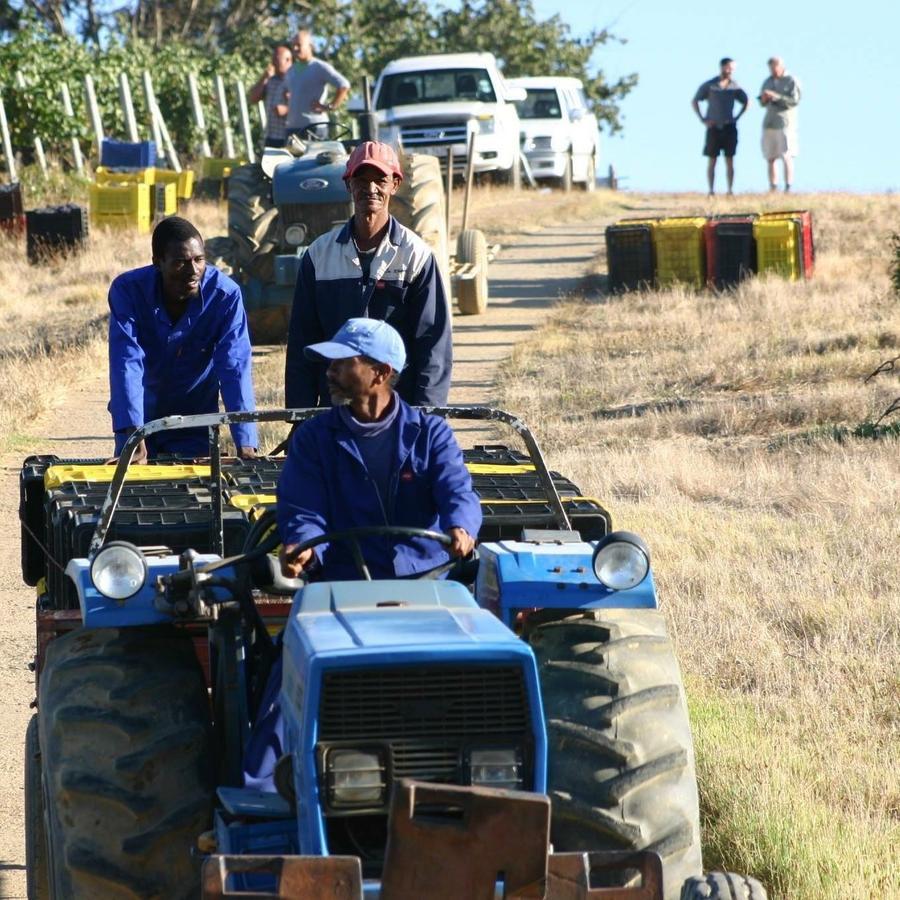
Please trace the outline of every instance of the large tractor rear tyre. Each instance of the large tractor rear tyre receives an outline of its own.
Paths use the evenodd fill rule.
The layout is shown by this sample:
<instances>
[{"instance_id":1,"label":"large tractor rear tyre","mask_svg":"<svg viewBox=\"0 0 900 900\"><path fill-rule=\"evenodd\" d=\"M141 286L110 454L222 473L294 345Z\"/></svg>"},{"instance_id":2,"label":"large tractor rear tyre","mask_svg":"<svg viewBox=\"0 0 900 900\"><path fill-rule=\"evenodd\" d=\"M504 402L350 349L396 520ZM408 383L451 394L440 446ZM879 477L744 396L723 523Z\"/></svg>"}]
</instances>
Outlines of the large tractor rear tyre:
<instances>
[{"instance_id":1,"label":"large tractor rear tyre","mask_svg":"<svg viewBox=\"0 0 900 900\"><path fill-rule=\"evenodd\" d=\"M260 164L256 163L235 168L229 178L228 209L228 234L235 243L235 266L251 274L258 275L257 269L266 265L267 258L275 247L278 228L278 210L272 199L271 183L262 170Z\"/></svg>"},{"instance_id":2,"label":"large tractor rear tyre","mask_svg":"<svg viewBox=\"0 0 900 900\"><path fill-rule=\"evenodd\" d=\"M557 851L650 849L663 858L665 900L678 900L685 879L702 873L698 799L690 728L680 671L659 610L615 610L590 610L535 625L528 635L540 665L541 685L548 730L548 791L552 801L551 841Z\"/></svg>"},{"instance_id":3,"label":"large tractor rear tyre","mask_svg":"<svg viewBox=\"0 0 900 900\"><path fill-rule=\"evenodd\" d=\"M432 155L409 153L402 156L401 162L404 178L397 193L391 200L390 211L398 222L414 231L431 249L434 254L444 280L445 286L449 289L449 242L446 223L446 213L443 178L438 158Z\"/></svg>"},{"instance_id":4,"label":"large tractor rear tyre","mask_svg":"<svg viewBox=\"0 0 900 900\"><path fill-rule=\"evenodd\" d=\"M214 790L209 703L204 679L189 636L164 626L121 629L82 629L58 638L50 644L40 682L39 728L50 864L51 896L68 900L125 900L194 898L199 895L199 868L191 854L199 834L210 827Z\"/></svg>"},{"instance_id":5,"label":"large tractor rear tyre","mask_svg":"<svg viewBox=\"0 0 900 900\"><path fill-rule=\"evenodd\" d=\"M710 872L704 876L692 877L685 882L682 889L680 900L767 900L767 892L761 883L754 878L727 872Z\"/></svg>"},{"instance_id":6,"label":"large tractor rear tyre","mask_svg":"<svg viewBox=\"0 0 900 900\"><path fill-rule=\"evenodd\" d=\"M206 263L216 267L226 275L232 276L235 270L236 250L236 243L232 238L224 236L217 236L205 240Z\"/></svg>"},{"instance_id":7,"label":"large tractor rear tyre","mask_svg":"<svg viewBox=\"0 0 900 900\"><path fill-rule=\"evenodd\" d=\"M41 777L41 759L37 716L32 716L27 727L25 742L25 794L24 798L25 830L26 886L28 900L50 900L47 839L44 816L43 791Z\"/></svg>"},{"instance_id":8,"label":"large tractor rear tyre","mask_svg":"<svg viewBox=\"0 0 900 900\"><path fill-rule=\"evenodd\" d=\"M482 314L487 310L489 290L487 273L488 263L487 242L482 231L475 229L468 229L458 235L456 261L461 265L474 265L476 273L472 278L457 278L457 300L460 312L464 315L475 315Z\"/></svg>"}]
</instances>

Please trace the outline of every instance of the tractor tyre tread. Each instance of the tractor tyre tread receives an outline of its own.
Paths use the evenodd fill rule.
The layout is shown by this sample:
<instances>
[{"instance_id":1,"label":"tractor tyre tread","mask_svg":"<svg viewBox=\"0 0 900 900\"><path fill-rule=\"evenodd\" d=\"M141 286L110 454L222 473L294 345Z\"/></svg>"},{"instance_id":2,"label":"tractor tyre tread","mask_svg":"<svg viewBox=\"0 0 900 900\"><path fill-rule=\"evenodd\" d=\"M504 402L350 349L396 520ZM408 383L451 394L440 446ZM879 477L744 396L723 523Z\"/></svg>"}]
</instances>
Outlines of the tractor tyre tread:
<instances>
[{"instance_id":1,"label":"tractor tyre tread","mask_svg":"<svg viewBox=\"0 0 900 900\"><path fill-rule=\"evenodd\" d=\"M695 876L686 880L682 888L680 900L767 900L767 892L763 885L754 878L728 872L709 872L702 876Z\"/></svg>"},{"instance_id":2,"label":"tractor tyre tread","mask_svg":"<svg viewBox=\"0 0 900 900\"><path fill-rule=\"evenodd\" d=\"M483 232L477 229L467 229L459 234L457 241L457 264L474 264L477 268L477 274L472 278L460 278L457 282L457 302L462 315L481 315L487 310L489 289L487 272L488 268L487 243Z\"/></svg>"},{"instance_id":3,"label":"tractor tyre tread","mask_svg":"<svg viewBox=\"0 0 900 900\"><path fill-rule=\"evenodd\" d=\"M278 210L272 199L270 182L266 177L259 163L236 167L229 176L228 205L228 235L235 242L236 262L240 267L246 265L259 250L260 246L276 234L278 227Z\"/></svg>"},{"instance_id":4,"label":"tractor tyre tread","mask_svg":"<svg viewBox=\"0 0 900 900\"><path fill-rule=\"evenodd\" d=\"M46 833L43 808L43 789L41 779L41 759L38 729L38 717L33 715L27 727L25 741L25 790L24 801L26 876L26 891L28 900L49 900L49 877Z\"/></svg>"},{"instance_id":5,"label":"tractor tyre tread","mask_svg":"<svg viewBox=\"0 0 900 900\"><path fill-rule=\"evenodd\" d=\"M48 814L49 867L54 896L70 898L188 898L199 893L199 870L190 853L197 836L209 827L214 796L209 703L204 679L189 636L174 629L162 626L119 629L80 629L50 643L40 684L39 731Z\"/></svg>"}]
</instances>

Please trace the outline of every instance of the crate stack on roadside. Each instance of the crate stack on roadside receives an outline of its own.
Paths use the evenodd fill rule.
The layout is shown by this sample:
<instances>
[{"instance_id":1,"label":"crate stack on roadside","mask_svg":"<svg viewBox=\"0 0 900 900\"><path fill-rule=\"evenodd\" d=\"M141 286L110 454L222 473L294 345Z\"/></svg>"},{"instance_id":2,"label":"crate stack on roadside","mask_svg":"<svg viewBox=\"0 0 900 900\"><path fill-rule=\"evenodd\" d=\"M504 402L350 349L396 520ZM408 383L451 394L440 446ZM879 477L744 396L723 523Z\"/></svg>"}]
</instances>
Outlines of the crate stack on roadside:
<instances>
[{"instance_id":1,"label":"crate stack on roadside","mask_svg":"<svg viewBox=\"0 0 900 900\"><path fill-rule=\"evenodd\" d=\"M72 203L26 210L20 181L0 185L0 235L17 239L24 235L26 240L26 253L28 261L33 264L39 264L50 256L77 252L84 248L88 233L87 209Z\"/></svg>"},{"instance_id":2,"label":"crate stack on roadside","mask_svg":"<svg viewBox=\"0 0 900 900\"><path fill-rule=\"evenodd\" d=\"M813 277L815 253L811 212L791 210L758 214L752 213L704 217L635 218L620 220L605 230L610 292L615 293L681 284L699 290L705 287L720 291L736 287L743 280L756 274L773 274L795 281Z\"/></svg>"},{"instance_id":3,"label":"crate stack on roadside","mask_svg":"<svg viewBox=\"0 0 900 900\"><path fill-rule=\"evenodd\" d=\"M140 233L148 233L154 220L176 213L180 202L187 202L193 195L194 173L190 169L177 172L156 167L156 147L153 141L125 142L104 138L101 148L101 165L95 170L95 180L90 189L91 221L93 225L134 228Z\"/></svg>"}]
</instances>

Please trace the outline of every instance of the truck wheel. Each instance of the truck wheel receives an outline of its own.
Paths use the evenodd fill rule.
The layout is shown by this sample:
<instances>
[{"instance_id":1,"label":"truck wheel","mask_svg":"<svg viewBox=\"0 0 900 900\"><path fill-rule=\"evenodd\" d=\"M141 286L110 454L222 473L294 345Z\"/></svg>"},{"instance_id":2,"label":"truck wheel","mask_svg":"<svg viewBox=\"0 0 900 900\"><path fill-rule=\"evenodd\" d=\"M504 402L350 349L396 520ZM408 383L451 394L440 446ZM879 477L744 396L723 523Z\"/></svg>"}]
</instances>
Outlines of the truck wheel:
<instances>
[{"instance_id":1,"label":"truck wheel","mask_svg":"<svg viewBox=\"0 0 900 900\"><path fill-rule=\"evenodd\" d=\"M540 667L541 687L548 728L548 792L552 801L551 839L557 851L650 849L663 858L665 900L677 900L685 879L702 872L698 801L691 734L681 676L661 613L657 610L614 610L589 610L534 625L529 636Z\"/></svg>"},{"instance_id":2,"label":"truck wheel","mask_svg":"<svg viewBox=\"0 0 900 900\"><path fill-rule=\"evenodd\" d=\"M233 276L235 269L236 245L233 238L222 236L217 236L205 240L206 262L216 267L226 275Z\"/></svg>"},{"instance_id":3,"label":"truck wheel","mask_svg":"<svg viewBox=\"0 0 900 900\"><path fill-rule=\"evenodd\" d=\"M570 150L566 155L566 159L564 172L560 179L560 186L563 191L568 193L572 190L573 182L573 158Z\"/></svg>"},{"instance_id":4,"label":"truck wheel","mask_svg":"<svg viewBox=\"0 0 900 900\"><path fill-rule=\"evenodd\" d=\"M596 190L596 153L592 153L588 162L588 168L586 180L583 184L583 189L587 192L592 192Z\"/></svg>"},{"instance_id":5,"label":"truck wheel","mask_svg":"<svg viewBox=\"0 0 900 900\"><path fill-rule=\"evenodd\" d=\"M235 245L235 268L245 268L259 255L264 244L270 241L274 244L278 226L278 211L272 200L271 183L266 177L260 165L256 163L235 168L229 177L228 200L228 233Z\"/></svg>"},{"instance_id":6,"label":"truck wheel","mask_svg":"<svg viewBox=\"0 0 900 900\"><path fill-rule=\"evenodd\" d=\"M683 884L680 900L767 900L767 892L761 883L753 878L732 873L720 872L710 872L705 875L690 878Z\"/></svg>"},{"instance_id":7,"label":"truck wheel","mask_svg":"<svg viewBox=\"0 0 900 900\"><path fill-rule=\"evenodd\" d=\"M457 241L457 251L456 258L458 264L473 264L478 272L473 278L457 279L457 300L460 312L464 315L475 315L482 314L487 310L489 293L487 272L488 268L487 245L484 233L477 229L468 229L459 234Z\"/></svg>"},{"instance_id":8,"label":"truck wheel","mask_svg":"<svg viewBox=\"0 0 900 900\"><path fill-rule=\"evenodd\" d=\"M390 211L400 224L411 229L430 247L435 256L446 287L449 283L449 242L446 224L446 213L443 178L438 158L427 154L404 154L401 161L404 177L398 192L391 200Z\"/></svg>"},{"instance_id":9,"label":"truck wheel","mask_svg":"<svg viewBox=\"0 0 900 900\"><path fill-rule=\"evenodd\" d=\"M28 900L50 900L47 852L47 843L44 816L43 792L41 776L41 760L37 716L32 716L27 727L25 741L25 794L24 799L25 829L26 883Z\"/></svg>"},{"instance_id":10,"label":"truck wheel","mask_svg":"<svg viewBox=\"0 0 900 900\"><path fill-rule=\"evenodd\" d=\"M191 855L197 836L210 826L214 790L209 702L204 679L189 637L169 627L138 627L125 629L80 629L51 642L40 682L39 729L45 796L52 896L76 900L91 898L191 898L199 895L199 870Z\"/></svg>"}]
</instances>

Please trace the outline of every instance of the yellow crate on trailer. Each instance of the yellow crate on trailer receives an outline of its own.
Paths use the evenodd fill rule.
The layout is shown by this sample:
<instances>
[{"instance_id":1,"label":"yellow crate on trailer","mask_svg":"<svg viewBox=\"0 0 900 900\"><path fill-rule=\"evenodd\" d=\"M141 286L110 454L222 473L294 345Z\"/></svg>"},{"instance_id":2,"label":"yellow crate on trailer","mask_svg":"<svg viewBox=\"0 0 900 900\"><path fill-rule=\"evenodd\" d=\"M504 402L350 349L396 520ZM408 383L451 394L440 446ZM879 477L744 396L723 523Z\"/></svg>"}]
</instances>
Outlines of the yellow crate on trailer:
<instances>
[{"instance_id":1,"label":"yellow crate on trailer","mask_svg":"<svg viewBox=\"0 0 900 900\"><path fill-rule=\"evenodd\" d=\"M201 177L207 179L218 180L222 180L228 176L231 170L244 164L246 161L238 158L211 158L207 157L202 160L201 167Z\"/></svg>"},{"instance_id":2,"label":"yellow crate on trailer","mask_svg":"<svg viewBox=\"0 0 900 900\"><path fill-rule=\"evenodd\" d=\"M176 182L170 182L168 183L158 183L153 186L155 197L155 214L160 217L174 215L177 211L177 205Z\"/></svg>"},{"instance_id":3,"label":"yellow crate on trailer","mask_svg":"<svg viewBox=\"0 0 900 900\"><path fill-rule=\"evenodd\" d=\"M704 230L707 221L706 217L671 217L657 220L652 226L652 236L655 254L657 280L659 287L667 287L677 283L687 284L699 289L704 287L706 282L706 264Z\"/></svg>"},{"instance_id":4,"label":"yellow crate on trailer","mask_svg":"<svg viewBox=\"0 0 900 900\"><path fill-rule=\"evenodd\" d=\"M129 171L122 171L99 165L95 170L95 183L99 185L135 183L139 184L154 185L157 169L147 168Z\"/></svg>"},{"instance_id":5,"label":"yellow crate on trailer","mask_svg":"<svg viewBox=\"0 0 900 900\"><path fill-rule=\"evenodd\" d=\"M143 234L150 231L152 212L151 185L132 183L130 184L91 185L89 194L90 218L92 226L133 227Z\"/></svg>"},{"instance_id":6,"label":"yellow crate on trailer","mask_svg":"<svg viewBox=\"0 0 900 900\"><path fill-rule=\"evenodd\" d=\"M174 172L173 170L156 168L155 173L156 183L174 183L176 191L176 196L178 200L190 200L193 194L195 175L194 171L190 169L185 169L180 172Z\"/></svg>"},{"instance_id":7,"label":"yellow crate on trailer","mask_svg":"<svg viewBox=\"0 0 900 900\"><path fill-rule=\"evenodd\" d=\"M802 276L801 249L798 237L799 228L795 221L787 219L761 219L753 223L753 231L757 249L757 269L759 274L773 273L792 280L799 280Z\"/></svg>"}]
</instances>

